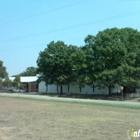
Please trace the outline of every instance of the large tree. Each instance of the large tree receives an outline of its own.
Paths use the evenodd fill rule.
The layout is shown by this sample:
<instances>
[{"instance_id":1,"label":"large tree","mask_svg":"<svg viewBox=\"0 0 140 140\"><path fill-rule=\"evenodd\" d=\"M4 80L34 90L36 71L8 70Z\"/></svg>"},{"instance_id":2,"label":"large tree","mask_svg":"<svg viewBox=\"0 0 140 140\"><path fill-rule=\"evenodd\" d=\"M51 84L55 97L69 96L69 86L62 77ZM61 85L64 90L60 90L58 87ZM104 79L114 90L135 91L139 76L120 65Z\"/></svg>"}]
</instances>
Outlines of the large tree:
<instances>
[{"instance_id":1,"label":"large tree","mask_svg":"<svg viewBox=\"0 0 140 140\"><path fill-rule=\"evenodd\" d=\"M0 60L0 78L2 79L8 77L8 73L6 72L6 68L7 67L3 66L3 61Z\"/></svg>"},{"instance_id":2,"label":"large tree","mask_svg":"<svg viewBox=\"0 0 140 140\"><path fill-rule=\"evenodd\" d=\"M91 83L97 83L99 87L107 86L109 91L109 96L111 93L111 89L115 84L119 84L124 85L122 84L128 85L133 84L134 86L137 82L137 86L139 86L139 80L136 76L136 69L138 75L139 68L136 62L139 63L138 51L139 53L140 51L140 33L136 30L130 28L116 29L118 28L113 28L111 29L107 29L103 31L100 32L95 36L90 35L86 37L85 42L86 43L84 47L87 53L88 66L89 72L88 72L90 76L89 77Z\"/></svg>"},{"instance_id":3,"label":"large tree","mask_svg":"<svg viewBox=\"0 0 140 140\"><path fill-rule=\"evenodd\" d=\"M140 55L140 32L131 28L124 28L120 29L121 34L120 41L124 44L126 49L126 53L123 65L117 69L121 72L122 71L124 72L119 75L122 76L122 84L131 87L135 87L139 88L140 86Z\"/></svg>"},{"instance_id":4,"label":"large tree","mask_svg":"<svg viewBox=\"0 0 140 140\"><path fill-rule=\"evenodd\" d=\"M71 46L66 45L65 43L61 41L56 41L58 42L51 41L44 50L39 53L39 56L37 60L37 65L38 67L37 72L39 75L39 79L45 81L47 85L48 84L55 84L60 86L60 93L63 93L62 85L67 84L68 84L77 80L77 66L73 64L74 62L74 58L78 57L77 56L76 53L79 52L80 54L80 50L75 46L69 45ZM80 61L79 60L79 65L81 65Z\"/></svg>"}]
</instances>

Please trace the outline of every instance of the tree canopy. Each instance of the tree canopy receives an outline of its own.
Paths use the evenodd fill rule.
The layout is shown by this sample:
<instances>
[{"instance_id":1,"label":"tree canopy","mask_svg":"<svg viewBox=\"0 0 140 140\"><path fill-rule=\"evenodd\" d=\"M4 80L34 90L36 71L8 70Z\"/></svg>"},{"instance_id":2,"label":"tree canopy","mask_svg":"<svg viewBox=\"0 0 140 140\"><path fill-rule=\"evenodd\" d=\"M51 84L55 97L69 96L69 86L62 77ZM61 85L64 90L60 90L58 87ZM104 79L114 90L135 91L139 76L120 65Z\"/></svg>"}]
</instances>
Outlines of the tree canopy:
<instances>
[{"instance_id":1,"label":"tree canopy","mask_svg":"<svg viewBox=\"0 0 140 140\"><path fill-rule=\"evenodd\" d=\"M13 81L11 80L7 77L7 79L6 77L2 83L2 86L7 86L8 87L13 86Z\"/></svg>"},{"instance_id":2,"label":"tree canopy","mask_svg":"<svg viewBox=\"0 0 140 140\"><path fill-rule=\"evenodd\" d=\"M64 42L60 41L56 42L51 42L44 51L40 52L37 62L38 67L37 72L40 76L39 75L40 79L46 82L46 84L56 84L60 85L64 84L68 84L72 82L75 82L83 87L86 83L87 84L92 86L103 87L107 86L109 91L109 96L111 93L111 89L116 84L134 87L140 87L140 32L134 29L130 28L124 28L120 29L116 28L111 28L98 32L96 36L88 35L85 39L85 45L81 47L71 46L73 45L67 46Z\"/></svg>"},{"instance_id":3,"label":"tree canopy","mask_svg":"<svg viewBox=\"0 0 140 140\"><path fill-rule=\"evenodd\" d=\"M8 72L7 74L6 68L7 67L3 66L3 61L0 60L0 78L2 79L8 77Z\"/></svg>"},{"instance_id":4,"label":"tree canopy","mask_svg":"<svg viewBox=\"0 0 140 140\"><path fill-rule=\"evenodd\" d=\"M27 67L26 70L19 74L21 76L36 76L36 70L37 68L32 66L31 67Z\"/></svg>"},{"instance_id":5,"label":"tree canopy","mask_svg":"<svg viewBox=\"0 0 140 140\"><path fill-rule=\"evenodd\" d=\"M80 58L81 57L80 54L82 54L81 50L78 47L70 45L69 46L64 43L65 42L59 41L55 42L53 41L48 44L44 51L40 52L37 62L38 67L37 71L39 75L39 79L45 81L47 85L48 84L55 84L60 85L61 89L60 93L62 93L62 85L71 83L72 82L76 81L78 75L77 68L78 70L78 65L76 65L76 61L79 54L79 56L78 62L80 66L82 64Z\"/></svg>"},{"instance_id":6,"label":"tree canopy","mask_svg":"<svg viewBox=\"0 0 140 140\"><path fill-rule=\"evenodd\" d=\"M22 77L27 76L36 76L37 74L37 68L32 66L31 67L27 67L25 71L21 72L20 74L14 75L11 77L20 76L24 76Z\"/></svg>"},{"instance_id":7,"label":"tree canopy","mask_svg":"<svg viewBox=\"0 0 140 140\"><path fill-rule=\"evenodd\" d=\"M15 76L15 79L13 81L13 86L17 87L17 88L21 85L20 76L19 75Z\"/></svg>"},{"instance_id":8,"label":"tree canopy","mask_svg":"<svg viewBox=\"0 0 140 140\"><path fill-rule=\"evenodd\" d=\"M88 57L89 65L88 65L91 83L96 81L98 84L98 86L107 86L109 89L109 94L111 94L111 88L116 84L127 85L131 83L131 86L133 83L133 87L137 83L138 86L140 81L139 81L134 74L135 73L136 75L136 69L139 69L137 63L136 65L136 61L138 63L139 56L138 53L140 50L140 33L136 30L129 28L123 28L121 29L114 28L110 29L107 29L98 33L96 36L89 35L86 37L85 42L86 43L84 47L87 52L89 52L89 54L87 53Z\"/></svg>"}]
</instances>

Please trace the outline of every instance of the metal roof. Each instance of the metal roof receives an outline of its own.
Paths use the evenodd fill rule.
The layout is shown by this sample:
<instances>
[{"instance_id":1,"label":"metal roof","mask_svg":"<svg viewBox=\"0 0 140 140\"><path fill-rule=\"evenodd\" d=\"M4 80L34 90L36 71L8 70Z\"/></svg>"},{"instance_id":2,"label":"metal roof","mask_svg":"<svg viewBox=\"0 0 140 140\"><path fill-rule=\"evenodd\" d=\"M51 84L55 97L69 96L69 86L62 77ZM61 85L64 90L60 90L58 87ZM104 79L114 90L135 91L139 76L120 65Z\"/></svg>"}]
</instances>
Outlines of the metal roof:
<instances>
[{"instance_id":1,"label":"metal roof","mask_svg":"<svg viewBox=\"0 0 140 140\"><path fill-rule=\"evenodd\" d=\"M20 77L20 81L24 83L25 82L36 82L38 78L39 77L33 76L26 76L24 77ZM16 77L9 77L9 79L13 81L15 78Z\"/></svg>"}]
</instances>

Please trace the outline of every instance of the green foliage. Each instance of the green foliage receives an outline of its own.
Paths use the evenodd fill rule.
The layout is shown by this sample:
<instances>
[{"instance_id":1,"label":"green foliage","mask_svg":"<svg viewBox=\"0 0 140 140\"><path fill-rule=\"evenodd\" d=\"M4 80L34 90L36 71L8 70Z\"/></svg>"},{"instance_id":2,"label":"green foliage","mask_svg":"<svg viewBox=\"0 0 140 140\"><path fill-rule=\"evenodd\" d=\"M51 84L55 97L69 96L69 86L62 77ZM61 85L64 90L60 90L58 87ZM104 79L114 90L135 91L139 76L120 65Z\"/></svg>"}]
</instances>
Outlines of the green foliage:
<instances>
[{"instance_id":1,"label":"green foliage","mask_svg":"<svg viewBox=\"0 0 140 140\"><path fill-rule=\"evenodd\" d=\"M0 87L3 86L3 82L1 78L0 79Z\"/></svg>"},{"instance_id":2,"label":"green foliage","mask_svg":"<svg viewBox=\"0 0 140 140\"><path fill-rule=\"evenodd\" d=\"M16 88L20 87L21 83L20 80L20 76L19 75L15 76L15 79L13 81L13 86L18 87Z\"/></svg>"},{"instance_id":3,"label":"green foliage","mask_svg":"<svg viewBox=\"0 0 140 140\"><path fill-rule=\"evenodd\" d=\"M79 65L83 65L82 58L81 56L83 55L80 49L75 46L69 45L71 46L67 46L64 42L60 41L56 42L52 42L49 44L47 46L44 51L40 52L37 62L38 67L37 72L39 75L39 79L45 81L47 85L48 84L55 84L59 85L68 84L72 82L77 81L78 74L78 70L79 70L81 66Z\"/></svg>"},{"instance_id":4,"label":"green foliage","mask_svg":"<svg viewBox=\"0 0 140 140\"><path fill-rule=\"evenodd\" d=\"M25 71L19 74L21 76L36 76L36 69L38 68L34 67L28 67Z\"/></svg>"},{"instance_id":5,"label":"green foliage","mask_svg":"<svg viewBox=\"0 0 140 140\"><path fill-rule=\"evenodd\" d=\"M39 75L39 79L44 81L48 84L56 84L60 85L67 84L74 82L78 83L79 87L81 87L87 84L92 86L103 87L107 86L109 90L109 94L111 94L111 88L115 86L115 84L123 85L131 87L140 87L140 32L131 28L124 28L120 29L116 28L110 28L112 29L107 29L103 31L98 32L97 36L88 35L85 39L85 44L82 48L70 45L71 46L67 46L64 42L60 41L56 42L51 42L44 51L40 52L39 56L37 60L37 72Z\"/></svg>"},{"instance_id":6,"label":"green foliage","mask_svg":"<svg viewBox=\"0 0 140 140\"><path fill-rule=\"evenodd\" d=\"M86 37L85 42L84 50L87 52L87 57L89 73L92 82L94 83L95 81L98 82L99 86L104 85L108 87L109 89L109 94L111 93L111 89L115 84L119 84L135 86L139 87L139 80L136 76L136 70L138 67L139 61L137 60L140 60L138 53L140 52L140 33L136 30L134 30L130 28L116 29L118 28L114 28L110 29L107 29L98 33L95 37L90 35Z\"/></svg>"},{"instance_id":7,"label":"green foliage","mask_svg":"<svg viewBox=\"0 0 140 140\"><path fill-rule=\"evenodd\" d=\"M0 78L4 78L8 77L8 73L6 71L6 67L3 66L3 61L0 60Z\"/></svg>"},{"instance_id":8,"label":"green foliage","mask_svg":"<svg viewBox=\"0 0 140 140\"><path fill-rule=\"evenodd\" d=\"M37 72L37 68L32 66L33 67L27 67L25 71L21 72L20 74L14 75L11 77L20 76L36 76Z\"/></svg>"},{"instance_id":9,"label":"green foliage","mask_svg":"<svg viewBox=\"0 0 140 140\"><path fill-rule=\"evenodd\" d=\"M2 84L3 86L7 86L8 87L13 86L13 84L12 80L8 79L10 78L5 78Z\"/></svg>"}]
</instances>

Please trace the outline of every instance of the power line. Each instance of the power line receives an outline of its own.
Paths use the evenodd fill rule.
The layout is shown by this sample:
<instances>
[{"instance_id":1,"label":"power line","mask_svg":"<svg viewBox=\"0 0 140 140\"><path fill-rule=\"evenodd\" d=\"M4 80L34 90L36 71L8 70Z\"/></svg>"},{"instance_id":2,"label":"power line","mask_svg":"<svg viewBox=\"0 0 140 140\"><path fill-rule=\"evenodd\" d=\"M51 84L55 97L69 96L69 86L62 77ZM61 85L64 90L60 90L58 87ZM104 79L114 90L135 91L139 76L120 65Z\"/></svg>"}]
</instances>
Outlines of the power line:
<instances>
[{"instance_id":1,"label":"power line","mask_svg":"<svg viewBox=\"0 0 140 140\"><path fill-rule=\"evenodd\" d=\"M7 48L7 49L0 50L0 51L11 51L11 50L17 50L17 49L19 50L19 49L32 48L32 47L44 46L47 45L47 44L44 43L44 44L38 44L39 45L27 46L27 47L16 47L16 48L10 48L10 49ZM79 39L84 39L85 37L73 38L73 39L64 40L65 41L79 40ZM63 41L63 40L62 40Z\"/></svg>"},{"instance_id":2,"label":"power line","mask_svg":"<svg viewBox=\"0 0 140 140\"><path fill-rule=\"evenodd\" d=\"M13 48L1 50L0 51L9 51L18 49L22 49L34 47L42 46L43 45L43 46L48 44L45 43L43 44L41 44L30 46L24 47L20 47L16 48L18 47L14 48ZM75 40L84 39L86 37L78 37L80 38L76 38L65 40L61 40L64 41L70 41ZM136 28L140 28L140 26L138 27Z\"/></svg>"},{"instance_id":3,"label":"power line","mask_svg":"<svg viewBox=\"0 0 140 140\"><path fill-rule=\"evenodd\" d=\"M14 20L1 23L0 24L1 25L8 24L22 20L23 20L34 17L44 14L46 14L50 12L56 11L64 8L70 7L74 5L79 4L87 0L83 0L81 1L67 5L60 7L50 10L43 12L42 12L35 14L25 17Z\"/></svg>"},{"instance_id":4,"label":"power line","mask_svg":"<svg viewBox=\"0 0 140 140\"><path fill-rule=\"evenodd\" d=\"M14 50L27 48L36 47L44 45L47 45L45 44L40 44L31 46L23 47L17 47L19 48L15 47L17 48L13 48L7 49L9 48L2 50L0 50L1 51L9 51Z\"/></svg>"},{"instance_id":5,"label":"power line","mask_svg":"<svg viewBox=\"0 0 140 140\"><path fill-rule=\"evenodd\" d=\"M5 42L13 41L27 38L38 36L47 34L60 31L67 30L80 27L85 26L91 25L94 24L103 22L112 20L121 18L129 16L135 15L140 13L140 10L135 10L137 11L134 11L118 15L105 18L104 18L97 20L87 22L79 24L66 27L58 29L47 31L39 33L26 36L16 37L18 38L13 38L5 40L2 40L0 43Z\"/></svg>"}]
</instances>

